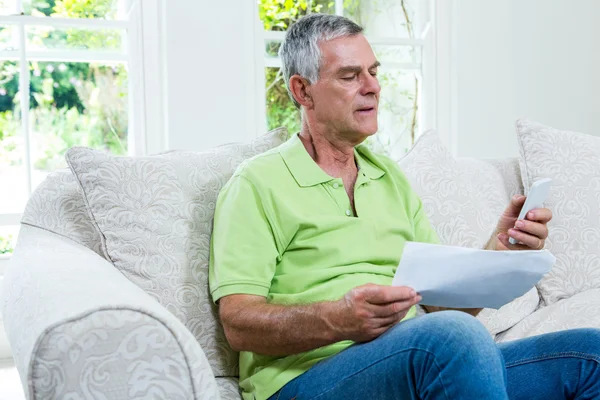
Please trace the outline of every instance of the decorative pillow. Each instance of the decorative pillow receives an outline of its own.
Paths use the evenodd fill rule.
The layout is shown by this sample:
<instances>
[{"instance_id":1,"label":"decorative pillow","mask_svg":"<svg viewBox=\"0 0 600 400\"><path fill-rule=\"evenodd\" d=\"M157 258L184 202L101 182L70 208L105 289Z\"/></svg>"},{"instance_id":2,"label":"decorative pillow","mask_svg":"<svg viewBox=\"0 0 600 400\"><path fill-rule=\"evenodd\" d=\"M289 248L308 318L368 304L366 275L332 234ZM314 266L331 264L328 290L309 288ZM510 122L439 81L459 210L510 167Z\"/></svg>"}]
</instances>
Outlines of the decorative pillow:
<instances>
[{"instance_id":1,"label":"decorative pillow","mask_svg":"<svg viewBox=\"0 0 600 400\"><path fill-rule=\"evenodd\" d=\"M242 161L282 144L287 139L287 129L279 128L247 144L227 144L205 152L176 151L147 157L116 157L84 147L75 147L68 150L66 159L82 189L85 203L93 222L97 226L106 258L128 278L146 291L172 313L180 319L198 340L211 364L215 376L238 376L238 354L232 351L226 341L208 290L208 270L209 248L215 204L219 191Z\"/></svg>"},{"instance_id":2,"label":"decorative pillow","mask_svg":"<svg viewBox=\"0 0 600 400\"><path fill-rule=\"evenodd\" d=\"M557 260L551 272L540 281L538 288L546 304L548 305L590 289L600 288L600 138L580 133L559 130L525 119L517 120L516 126L520 148L520 162L524 187L528 190L532 183L541 178L552 178L552 185L544 206L553 211L553 218L549 225L549 236L546 242L546 248L556 256Z\"/></svg>"},{"instance_id":3,"label":"decorative pillow","mask_svg":"<svg viewBox=\"0 0 600 400\"><path fill-rule=\"evenodd\" d=\"M488 160L470 159L455 159L443 145L434 131L428 131L421 136L407 155L399 161L399 165L406 175L415 191L420 197L427 215L443 244L474 248L483 248L491 236L498 220L513 195L522 193L517 159ZM477 316L493 335L508 329L533 312L538 307L539 297L535 286L525 295L502 307L498 310L485 309Z\"/></svg>"}]
</instances>

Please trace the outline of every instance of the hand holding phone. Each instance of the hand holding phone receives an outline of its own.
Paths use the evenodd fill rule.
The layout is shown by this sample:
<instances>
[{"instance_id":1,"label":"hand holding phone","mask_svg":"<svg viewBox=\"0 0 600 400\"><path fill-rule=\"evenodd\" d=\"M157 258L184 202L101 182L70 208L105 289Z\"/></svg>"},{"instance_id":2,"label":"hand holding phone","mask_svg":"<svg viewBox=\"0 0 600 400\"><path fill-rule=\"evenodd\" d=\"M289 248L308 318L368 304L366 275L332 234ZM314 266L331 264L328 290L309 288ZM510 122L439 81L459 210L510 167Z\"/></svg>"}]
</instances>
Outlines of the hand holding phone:
<instances>
[{"instance_id":1,"label":"hand holding phone","mask_svg":"<svg viewBox=\"0 0 600 400\"><path fill-rule=\"evenodd\" d=\"M550 188L551 180L549 177L544 179L538 180L532 184L525 202L522 208L518 217L518 220L524 220L528 212L534 209L542 208ZM512 244L517 244L517 240L511 237L508 242Z\"/></svg>"}]
</instances>

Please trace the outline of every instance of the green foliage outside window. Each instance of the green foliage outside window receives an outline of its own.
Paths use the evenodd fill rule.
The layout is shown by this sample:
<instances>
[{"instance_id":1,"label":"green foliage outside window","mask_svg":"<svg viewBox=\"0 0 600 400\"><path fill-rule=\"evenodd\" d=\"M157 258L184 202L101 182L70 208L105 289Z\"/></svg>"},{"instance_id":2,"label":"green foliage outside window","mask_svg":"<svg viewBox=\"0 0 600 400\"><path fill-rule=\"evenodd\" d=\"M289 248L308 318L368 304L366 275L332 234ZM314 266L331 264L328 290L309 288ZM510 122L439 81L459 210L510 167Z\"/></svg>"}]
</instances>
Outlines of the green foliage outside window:
<instances>
[{"instance_id":1,"label":"green foliage outside window","mask_svg":"<svg viewBox=\"0 0 600 400\"><path fill-rule=\"evenodd\" d=\"M30 132L32 139L32 155L35 169L50 171L58 167L65 167L64 152L73 145L84 145L109 151L115 154L125 154L127 150L127 71L123 65L99 65L94 63L74 62L30 62L28 67L30 74ZM22 161L22 154L13 154L17 143L22 143L20 120L19 87L19 67L16 61L0 62L0 166L19 166ZM51 47L55 45L70 49L92 49L115 48L122 39L117 31L67 28L53 29L32 27L28 34L30 43ZM29 4L28 14L73 18L114 17L116 1L112 0L34 0ZM0 39L3 32L0 27Z\"/></svg>"},{"instance_id":2,"label":"green foliage outside window","mask_svg":"<svg viewBox=\"0 0 600 400\"><path fill-rule=\"evenodd\" d=\"M0 255L9 254L13 253L15 243L15 239L14 235L10 234L9 234L5 236L0 235Z\"/></svg>"},{"instance_id":3,"label":"green foliage outside window","mask_svg":"<svg viewBox=\"0 0 600 400\"><path fill-rule=\"evenodd\" d=\"M31 140L31 151L34 173L42 173L65 167L64 154L67 149L76 145L83 145L120 155L127 154L128 112L127 85L128 79L127 70L123 64L105 65L82 62L32 62L28 66L30 77L30 101L29 124ZM20 67L17 61L0 61L0 176L10 177L16 171L22 171L24 159L24 140L22 135L19 84ZM71 28L28 27L26 33L29 46L44 48L118 50L123 39L119 30ZM115 19L117 0L33 0L24 3L26 15L68 18L94 18ZM14 234L0 234L0 254L12 253L14 244ZM9 43L10 28L0 26L0 43Z\"/></svg>"}]
</instances>

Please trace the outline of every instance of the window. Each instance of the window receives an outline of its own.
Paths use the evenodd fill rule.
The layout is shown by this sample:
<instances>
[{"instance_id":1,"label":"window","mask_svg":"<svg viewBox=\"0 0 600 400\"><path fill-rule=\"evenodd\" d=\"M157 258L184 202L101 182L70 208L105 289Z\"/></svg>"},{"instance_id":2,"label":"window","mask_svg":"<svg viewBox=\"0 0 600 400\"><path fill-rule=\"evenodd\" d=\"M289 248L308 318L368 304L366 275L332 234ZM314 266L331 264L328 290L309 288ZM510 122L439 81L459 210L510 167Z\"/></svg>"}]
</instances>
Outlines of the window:
<instances>
[{"instance_id":1,"label":"window","mask_svg":"<svg viewBox=\"0 0 600 400\"><path fill-rule=\"evenodd\" d=\"M432 50L432 29L431 18L433 3L427 0L306 0L298 1L276 0L258 0L259 16L264 29L264 48L267 126L271 128L283 125L288 127L290 132L298 132L300 127L300 116L287 94L281 72L281 62L278 56L278 51L287 28L305 14L316 12L343 15L353 20L365 28L365 34L381 64L378 75L382 89L379 114L379 132L368 140L367 144L376 150L397 158L406 153L420 133L424 123L424 93L431 93L424 86L431 85L432 77L423 75L432 68L424 68Z\"/></svg>"},{"instance_id":2,"label":"window","mask_svg":"<svg viewBox=\"0 0 600 400\"><path fill-rule=\"evenodd\" d=\"M22 213L27 200L34 189L53 170L67 167L63 156L68 148L77 145L87 146L120 155L144 153L131 129L135 111L130 98L132 83L131 40L136 34L136 16L139 11L138 0L0 0L0 255L11 253Z\"/></svg>"}]
</instances>

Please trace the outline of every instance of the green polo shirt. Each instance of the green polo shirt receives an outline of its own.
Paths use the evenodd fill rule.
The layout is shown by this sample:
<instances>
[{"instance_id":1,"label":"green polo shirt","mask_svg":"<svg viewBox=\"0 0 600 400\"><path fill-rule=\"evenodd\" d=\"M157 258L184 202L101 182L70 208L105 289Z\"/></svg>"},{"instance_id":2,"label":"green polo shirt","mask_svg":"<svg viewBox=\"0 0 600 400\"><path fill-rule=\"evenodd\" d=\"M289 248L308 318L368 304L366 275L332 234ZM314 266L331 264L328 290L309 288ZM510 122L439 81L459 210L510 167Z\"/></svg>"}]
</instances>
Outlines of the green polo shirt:
<instances>
[{"instance_id":1,"label":"green polo shirt","mask_svg":"<svg viewBox=\"0 0 600 400\"><path fill-rule=\"evenodd\" d=\"M352 208L341 179L329 176L311 158L298 136L294 136L277 148L250 159L241 165L219 195L216 207L209 273L210 290L214 301L231 294L246 294L263 296L272 304L299 304L338 300L352 288L368 283L390 286L406 241L438 243L438 238L427 218L420 200L411 188L407 179L396 163L386 157L373 154L364 144L355 147L355 157L359 170L354 192L357 215L353 215ZM319 361L328 358L351 345L352 341L344 341L302 353L283 357L268 356L249 352L240 352L240 384L245 399L266 399L290 381ZM406 318L414 317L415 312L413 307Z\"/></svg>"}]
</instances>

